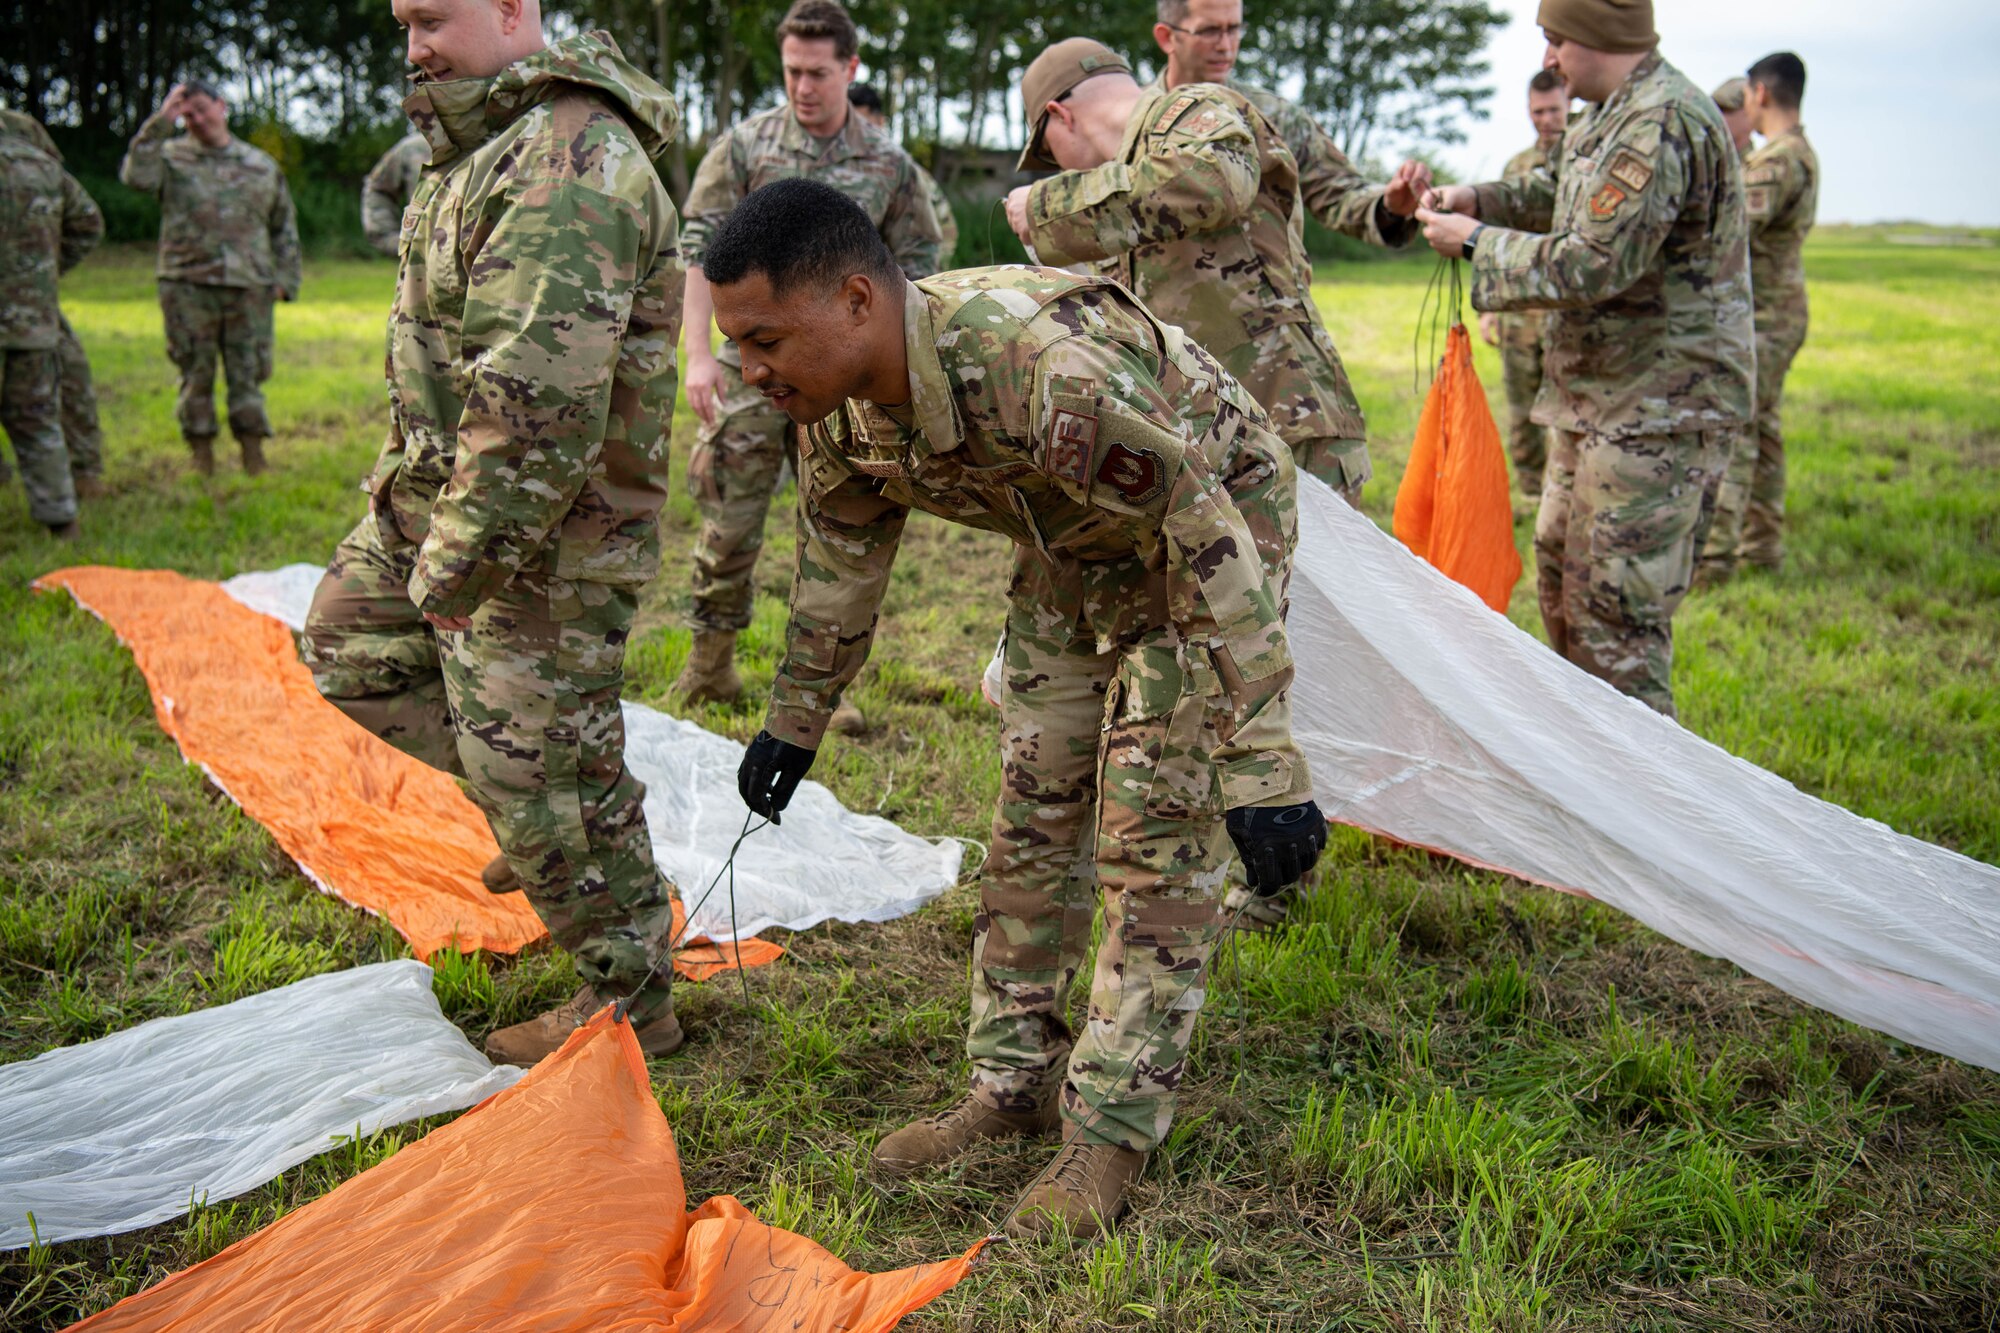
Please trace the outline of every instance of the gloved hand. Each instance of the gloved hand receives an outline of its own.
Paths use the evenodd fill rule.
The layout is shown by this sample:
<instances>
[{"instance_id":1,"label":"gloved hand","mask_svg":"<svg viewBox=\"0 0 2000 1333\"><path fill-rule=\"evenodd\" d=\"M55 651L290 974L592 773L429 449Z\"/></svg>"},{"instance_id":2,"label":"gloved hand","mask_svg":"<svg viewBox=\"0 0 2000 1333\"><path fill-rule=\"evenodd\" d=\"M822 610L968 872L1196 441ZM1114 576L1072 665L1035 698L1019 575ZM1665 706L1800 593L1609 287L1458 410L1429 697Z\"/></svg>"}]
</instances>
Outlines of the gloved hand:
<instances>
[{"instance_id":1,"label":"gloved hand","mask_svg":"<svg viewBox=\"0 0 2000 1333\"><path fill-rule=\"evenodd\" d=\"M1271 897L1309 873L1328 840L1326 821L1316 804L1310 800L1300 804L1278 807L1247 807L1227 811L1224 824L1242 860L1249 886L1258 896Z\"/></svg>"},{"instance_id":2,"label":"gloved hand","mask_svg":"<svg viewBox=\"0 0 2000 1333\"><path fill-rule=\"evenodd\" d=\"M785 808L816 757L816 752L777 739L766 730L761 730L748 747L738 773L739 793L752 811L776 824L781 823L780 812Z\"/></svg>"}]
</instances>

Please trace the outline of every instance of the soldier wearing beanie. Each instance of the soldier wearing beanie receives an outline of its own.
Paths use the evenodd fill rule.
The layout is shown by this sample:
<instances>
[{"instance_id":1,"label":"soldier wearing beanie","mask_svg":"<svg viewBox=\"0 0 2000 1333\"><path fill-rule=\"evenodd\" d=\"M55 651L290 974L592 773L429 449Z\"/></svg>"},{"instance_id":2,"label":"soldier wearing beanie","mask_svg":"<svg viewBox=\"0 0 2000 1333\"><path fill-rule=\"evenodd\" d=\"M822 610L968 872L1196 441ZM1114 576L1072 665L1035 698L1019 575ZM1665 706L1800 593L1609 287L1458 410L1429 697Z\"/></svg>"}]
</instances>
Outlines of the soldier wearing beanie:
<instances>
[{"instance_id":1,"label":"soldier wearing beanie","mask_svg":"<svg viewBox=\"0 0 2000 1333\"><path fill-rule=\"evenodd\" d=\"M1554 173L1438 190L1419 218L1438 253L1471 260L1474 307L1486 312L1546 308L1544 383L1533 416L1551 431L1548 470L1536 532L1539 601L1551 647L1586 670L1672 717L1671 618L1689 586L1731 440L1750 420L1754 364L1747 222L1742 169L1715 102L1657 53L1651 0L1543 0L1538 17L1548 42L1544 65L1563 73L1571 93L1592 106L1569 127Z\"/></svg>"}]
</instances>

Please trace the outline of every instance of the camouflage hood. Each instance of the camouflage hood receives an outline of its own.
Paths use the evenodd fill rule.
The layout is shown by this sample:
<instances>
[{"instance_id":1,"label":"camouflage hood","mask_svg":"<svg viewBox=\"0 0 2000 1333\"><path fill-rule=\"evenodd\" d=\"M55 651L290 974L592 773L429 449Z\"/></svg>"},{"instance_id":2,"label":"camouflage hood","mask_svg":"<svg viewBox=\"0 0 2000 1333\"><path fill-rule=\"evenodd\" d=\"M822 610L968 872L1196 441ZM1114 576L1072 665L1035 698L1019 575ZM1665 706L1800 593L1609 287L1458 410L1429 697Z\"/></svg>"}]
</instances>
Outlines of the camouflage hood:
<instances>
[{"instance_id":1,"label":"camouflage hood","mask_svg":"<svg viewBox=\"0 0 2000 1333\"><path fill-rule=\"evenodd\" d=\"M610 102L632 129L648 157L656 161L680 133L680 111L668 91L623 56L613 37L602 31L593 31L556 43L513 64L493 77L435 82L420 75L403 105L412 122L432 145L431 165L442 165L477 148L529 110L572 88L595 92Z\"/></svg>"}]
</instances>

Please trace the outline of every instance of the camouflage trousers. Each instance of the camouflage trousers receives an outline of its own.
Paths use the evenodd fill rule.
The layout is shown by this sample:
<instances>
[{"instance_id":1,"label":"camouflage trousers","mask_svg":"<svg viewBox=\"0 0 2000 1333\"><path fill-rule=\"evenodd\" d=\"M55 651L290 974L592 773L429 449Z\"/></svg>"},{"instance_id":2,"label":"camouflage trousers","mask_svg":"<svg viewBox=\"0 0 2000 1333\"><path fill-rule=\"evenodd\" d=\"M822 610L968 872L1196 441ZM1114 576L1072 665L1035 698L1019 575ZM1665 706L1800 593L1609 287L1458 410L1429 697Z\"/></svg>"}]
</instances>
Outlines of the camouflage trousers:
<instances>
[{"instance_id":1,"label":"camouflage trousers","mask_svg":"<svg viewBox=\"0 0 2000 1333\"><path fill-rule=\"evenodd\" d=\"M183 436L192 439L212 438L219 432L214 403L214 385L218 356L226 378L228 421L236 438L269 436L272 432L261 388L273 369L273 300L269 292L256 289L162 280L159 289L170 358L181 374L176 413Z\"/></svg>"},{"instance_id":2,"label":"camouflage trousers","mask_svg":"<svg viewBox=\"0 0 2000 1333\"><path fill-rule=\"evenodd\" d=\"M1725 447L1727 456L1722 477L1718 486L1713 516L1699 557L1699 568L1703 578L1722 581L1733 574L1739 562L1743 533L1758 456L1758 438L1754 427L1731 432Z\"/></svg>"},{"instance_id":3,"label":"camouflage trousers","mask_svg":"<svg viewBox=\"0 0 2000 1333\"><path fill-rule=\"evenodd\" d=\"M1548 432L1530 418L1542 381L1542 351L1539 339L1526 337L1509 328L1503 320L1503 333L1500 347L1507 412L1506 442L1520 496L1531 502L1540 501L1548 452ZM1539 330L1539 317L1532 326Z\"/></svg>"},{"instance_id":4,"label":"camouflage trousers","mask_svg":"<svg viewBox=\"0 0 2000 1333\"><path fill-rule=\"evenodd\" d=\"M749 626L754 608L754 571L762 549L767 513L793 446L790 419L744 382L739 369L725 365L714 427L700 426L689 460L688 487L703 521L693 548L691 625L700 630L737 631Z\"/></svg>"},{"instance_id":5,"label":"camouflage trousers","mask_svg":"<svg viewBox=\"0 0 2000 1333\"><path fill-rule=\"evenodd\" d=\"M457 777L486 816L501 850L555 941L570 954L582 979L607 1001L638 989L671 941L671 901L653 857L642 805L644 786L626 769L620 696L625 648L637 602L633 590L520 573L473 613L463 632L437 631L424 620L406 592L417 548L370 516L341 542L315 594L305 630L305 659L322 694L364 728L397 748ZM632 1012L642 1025L671 1010L670 967L663 966Z\"/></svg>"},{"instance_id":6,"label":"camouflage trousers","mask_svg":"<svg viewBox=\"0 0 2000 1333\"><path fill-rule=\"evenodd\" d=\"M1803 326L1775 331L1759 330L1756 342L1756 389L1754 470L1750 482L1739 555L1742 562L1774 570L1782 564L1785 502L1785 454L1780 421L1783 389L1790 366L1805 341Z\"/></svg>"},{"instance_id":7,"label":"camouflage trousers","mask_svg":"<svg viewBox=\"0 0 2000 1333\"><path fill-rule=\"evenodd\" d=\"M1026 1110L1059 1093L1063 1120L1086 1139L1149 1152L1166 1135L1203 997L1203 975L1222 923L1222 897L1233 850L1223 824L1222 774L1213 756L1232 717L1212 665L1168 627L1166 587L1140 560L1052 561L1024 549L1017 556L1003 647L1001 786L975 923L968 1050L973 1095L999 1109ZM1251 529L1278 604L1283 607L1297 520L1291 481L1274 477L1227 486ZM1063 1014L1101 906L1103 924L1081 1036L1072 1033ZM1279 702L1256 725L1285 729Z\"/></svg>"},{"instance_id":8,"label":"camouflage trousers","mask_svg":"<svg viewBox=\"0 0 2000 1333\"><path fill-rule=\"evenodd\" d=\"M1218 360L1265 408L1275 431L1290 446L1298 472L1318 478L1358 510L1363 487L1373 477L1364 424L1357 409L1343 409L1342 401L1353 402L1352 388L1329 334L1315 324L1279 323Z\"/></svg>"},{"instance_id":9,"label":"camouflage trousers","mask_svg":"<svg viewBox=\"0 0 2000 1333\"><path fill-rule=\"evenodd\" d=\"M1194 694L1173 632L1159 628L1112 652L1098 653L1093 637L1048 624L1050 602L1024 600L1018 590L1006 631L1001 790L975 927L968 1046L974 1095L1001 1109L1028 1109L1060 1091L1063 1118L1090 1139L1148 1152L1165 1136L1203 996L1200 978L1219 931L1228 846L1218 781L1206 755L1222 712L1218 700ZM1104 919L1083 1033L1074 1038L1064 1018L1067 995L1090 943L1093 914L1100 900Z\"/></svg>"},{"instance_id":10,"label":"camouflage trousers","mask_svg":"<svg viewBox=\"0 0 2000 1333\"><path fill-rule=\"evenodd\" d=\"M54 349L3 349L4 369L0 369L0 425L9 439L28 499L33 521L55 528L76 519L78 509L61 422L59 353Z\"/></svg>"},{"instance_id":11,"label":"camouflage trousers","mask_svg":"<svg viewBox=\"0 0 2000 1333\"><path fill-rule=\"evenodd\" d=\"M1552 448L1535 537L1540 608L1551 647L1571 662L1672 718L1675 714L1671 688L1672 616L1688 590L1698 549L1708 524L1731 433L1722 430L1662 436L1607 437L1552 430Z\"/></svg>"}]
</instances>

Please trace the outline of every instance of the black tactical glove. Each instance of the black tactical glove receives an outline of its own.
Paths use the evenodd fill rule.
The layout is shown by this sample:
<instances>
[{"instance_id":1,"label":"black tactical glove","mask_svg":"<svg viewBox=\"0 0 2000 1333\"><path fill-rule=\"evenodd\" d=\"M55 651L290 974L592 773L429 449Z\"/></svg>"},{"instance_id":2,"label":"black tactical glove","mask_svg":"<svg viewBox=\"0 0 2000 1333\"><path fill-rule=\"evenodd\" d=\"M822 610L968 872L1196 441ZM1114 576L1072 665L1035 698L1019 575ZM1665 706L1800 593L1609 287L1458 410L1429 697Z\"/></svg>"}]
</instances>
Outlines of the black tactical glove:
<instances>
[{"instance_id":1,"label":"black tactical glove","mask_svg":"<svg viewBox=\"0 0 2000 1333\"><path fill-rule=\"evenodd\" d=\"M1278 807L1251 807L1228 810L1224 824L1242 860L1249 886L1258 896L1271 897L1312 870L1328 838L1326 820L1315 803L1310 800L1300 804Z\"/></svg>"},{"instance_id":2,"label":"black tactical glove","mask_svg":"<svg viewBox=\"0 0 2000 1333\"><path fill-rule=\"evenodd\" d=\"M781 823L780 813L787 805L815 759L817 752L779 740L763 729L752 741L739 768L738 779L739 792L750 810L776 824Z\"/></svg>"}]
</instances>

